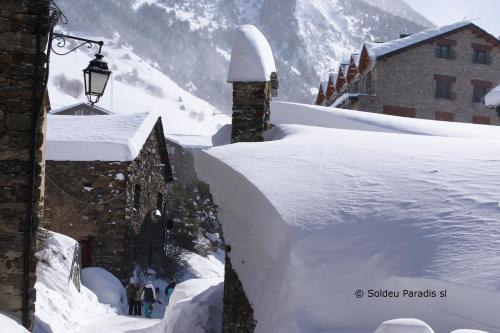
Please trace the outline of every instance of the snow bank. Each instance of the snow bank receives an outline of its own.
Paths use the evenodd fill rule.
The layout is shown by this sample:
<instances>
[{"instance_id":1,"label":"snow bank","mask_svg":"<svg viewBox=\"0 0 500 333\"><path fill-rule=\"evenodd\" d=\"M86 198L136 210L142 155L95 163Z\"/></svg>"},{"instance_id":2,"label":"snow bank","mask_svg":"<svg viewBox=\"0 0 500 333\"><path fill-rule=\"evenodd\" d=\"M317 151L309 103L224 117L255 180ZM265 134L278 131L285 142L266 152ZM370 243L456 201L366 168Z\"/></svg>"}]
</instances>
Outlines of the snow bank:
<instances>
[{"instance_id":1,"label":"snow bank","mask_svg":"<svg viewBox=\"0 0 500 333\"><path fill-rule=\"evenodd\" d=\"M93 292L95 293L100 303L107 304L120 311L126 312L124 311L127 306L126 292L121 282L113 274L101 267L89 267L82 270L82 283Z\"/></svg>"},{"instance_id":2,"label":"snow bank","mask_svg":"<svg viewBox=\"0 0 500 333\"><path fill-rule=\"evenodd\" d=\"M500 106L500 85L490 91L485 97L485 103L487 107L493 107Z\"/></svg>"},{"instance_id":3,"label":"snow bank","mask_svg":"<svg viewBox=\"0 0 500 333\"><path fill-rule=\"evenodd\" d=\"M473 124L445 122L432 120L407 118L366 112L295 103L281 102L272 102L271 111L271 123L276 124L292 124L312 126L367 131L394 133L402 133L437 136L490 139L500 139L500 131L498 127Z\"/></svg>"},{"instance_id":4,"label":"snow bank","mask_svg":"<svg viewBox=\"0 0 500 333\"><path fill-rule=\"evenodd\" d=\"M374 59L380 58L385 55L414 44L445 34L453 30L461 28L471 24L471 21L461 21L463 22L458 22L448 25L440 27L428 29L408 36L404 38L397 39L392 41L381 43L375 43L365 42L365 46L370 56Z\"/></svg>"},{"instance_id":5,"label":"snow bank","mask_svg":"<svg viewBox=\"0 0 500 333\"><path fill-rule=\"evenodd\" d=\"M222 316L223 278L215 278L213 279L194 279L186 281L177 285L172 295L164 318L159 326L155 329L154 333L166 333L187 332L192 333L221 332Z\"/></svg>"},{"instance_id":6,"label":"snow bank","mask_svg":"<svg viewBox=\"0 0 500 333\"><path fill-rule=\"evenodd\" d=\"M403 318L401 319L396 319L387 321L382 323L374 333L434 333L434 331L424 322L420 320L407 318Z\"/></svg>"},{"instance_id":7,"label":"snow bank","mask_svg":"<svg viewBox=\"0 0 500 333\"><path fill-rule=\"evenodd\" d=\"M257 323L256 332L343 332L347 330L373 332L387 318L417 318L426 322L439 333L465 327L493 332L500 331L500 321L497 311L500 306L500 255L500 207L498 199L500 180L497 175L500 165L500 151L487 126L451 124L441 133L458 137L442 137L429 122L356 112L332 110L332 114L344 125L358 130L287 125L278 125L268 134L273 141L226 145L200 151L194 156L198 177L209 184L221 219L226 243L232 245L231 260L252 305ZM436 131L435 136L401 134L411 131ZM458 135L470 126L470 132Z\"/></svg>"},{"instance_id":8,"label":"snow bank","mask_svg":"<svg viewBox=\"0 0 500 333\"><path fill-rule=\"evenodd\" d=\"M276 68L272 51L270 46L267 40L261 32L253 25L242 25L236 29L234 37L228 75L228 82L262 82L269 81L271 72L276 72Z\"/></svg>"},{"instance_id":9,"label":"snow bank","mask_svg":"<svg viewBox=\"0 0 500 333\"><path fill-rule=\"evenodd\" d=\"M95 160L106 161L132 161L137 157L159 118L158 114L154 112L116 115L76 116L49 115L47 125L46 160L69 161L91 161Z\"/></svg>"},{"instance_id":10,"label":"snow bank","mask_svg":"<svg viewBox=\"0 0 500 333\"><path fill-rule=\"evenodd\" d=\"M37 253L38 262L37 267L37 281L35 285L36 291L35 318L34 333L66 333L79 332L81 326L97 319L115 315L115 311L111 307L99 303L95 294L82 285L80 293L76 288L69 277L76 241L66 236L51 232L47 233L46 247Z\"/></svg>"},{"instance_id":11,"label":"snow bank","mask_svg":"<svg viewBox=\"0 0 500 333\"><path fill-rule=\"evenodd\" d=\"M12 333L29 333L29 331L27 330L21 325L18 322L11 318L7 315L1 312L0 313L0 330L1 332Z\"/></svg>"}]
</instances>

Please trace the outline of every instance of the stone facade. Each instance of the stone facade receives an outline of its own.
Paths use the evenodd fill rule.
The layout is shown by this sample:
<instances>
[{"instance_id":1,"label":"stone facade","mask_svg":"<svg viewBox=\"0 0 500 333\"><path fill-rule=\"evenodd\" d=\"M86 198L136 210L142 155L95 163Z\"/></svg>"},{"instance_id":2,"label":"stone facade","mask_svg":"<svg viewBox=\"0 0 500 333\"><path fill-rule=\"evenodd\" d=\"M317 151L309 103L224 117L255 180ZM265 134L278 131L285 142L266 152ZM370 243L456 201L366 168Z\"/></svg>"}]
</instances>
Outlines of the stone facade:
<instances>
[{"instance_id":1,"label":"stone facade","mask_svg":"<svg viewBox=\"0 0 500 333\"><path fill-rule=\"evenodd\" d=\"M172 174L175 179L176 183L185 185L197 183L198 179L195 171L194 164L194 150L182 146L177 143L170 140L166 139L168 153L172 168Z\"/></svg>"},{"instance_id":2,"label":"stone facade","mask_svg":"<svg viewBox=\"0 0 500 333\"><path fill-rule=\"evenodd\" d=\"M270 128L270 104L272 97L272 86L270 81L265 82L233 82L233 105L231 143L244 142L257 142L264 141L263 132ZM254 331L256 324L253 314L253 310L236 272L232 267L230 255L230 251L231 245L226 243L225 272L223 313L222 332L227 333L250 333Z\"/></svg>"},{"instance_id":3,"label":"stone facade","mask_svg":"<svg viewBox=\"0 0 500 333\"><path fill-rule=\"evenodd\" d=\"M232 125L231 143L242 142L253 142L264 141L263 132L270 128L270 105L272 92L270 81L265 82L233 82L233 89Z\"/></svg>"},{"instance_id":4,"label":"stone facade","mask_svg":"<svg viewBox=\"0 0 500 333\"><path fill-rule=\"evenodd\" d=\"M0 311L8 313L30 328L33 320L35 293L34 284L36 279L35 272L36 266L34 254L36 244L34 237L40 216L44 186L44 158L43 151L45 115L50 107L43 83L45 78L45 51L49 29L49 0L0 0L0 228L0 296ZM34 151L38 157L34 180L31 174ZM34 131L38 131L38 139L35 146ZM29 211L33 211L32 219L28 218ZM32 210L32 197L35 204ZM33 182L35 190L32 196ZM41 103L45 96L45 103Z\"/></svg>"},{"instance_id":5,"label":"stone facade","mask_svg":"<svg viewBox=\"0 0 500 333\"><path fill-rule=\"evenodd\" d=\"M134 264L152 267L161 255L162 243L151 234L162 235L165 227L165 211L167 196L167 182L171 181L171 172L160 119L158 120L136 159L130 162L78 161L47 161L47 185L45 211L45 218L51 230L65 234L79 241L82 251L82 266L97 266L105 268L124 281L130 276ZM156 214L156 210L160 210L161 216Z\"/></svg>"},{"instance_id":6,"label":"stone facade","mask_svg":"<svg viewBox=\"0 0 500 333\"><path fill-rule=\"evenodd\" d=\"M500 117L496 111L488 108L484 105L484 101L478 102L473 102L473 94L474 86L485 87L486 91L500 84L500 44L498 40L492 42L491 35L487 40L484 33L471 24L465 28L414 47L407 48L397 53L378 60L375 65L366 72L361 73L349 84L347 92L358 94L357 98L346 101L341 107L358 110L417 118L472 123L479 123L495 125L500 125ZM436 85L439 80L451 82L451 98L436 98ZM473 55L473 49L487 49L492 64L474 63L472 59ZM447 44L451 49L452 55L449 59L436 57L435 50L438 44ZM367 91L366 77L369 72L371 77L370 91ZM354 84L359 86L354 90Z\"/></svg>"}]
</instances>

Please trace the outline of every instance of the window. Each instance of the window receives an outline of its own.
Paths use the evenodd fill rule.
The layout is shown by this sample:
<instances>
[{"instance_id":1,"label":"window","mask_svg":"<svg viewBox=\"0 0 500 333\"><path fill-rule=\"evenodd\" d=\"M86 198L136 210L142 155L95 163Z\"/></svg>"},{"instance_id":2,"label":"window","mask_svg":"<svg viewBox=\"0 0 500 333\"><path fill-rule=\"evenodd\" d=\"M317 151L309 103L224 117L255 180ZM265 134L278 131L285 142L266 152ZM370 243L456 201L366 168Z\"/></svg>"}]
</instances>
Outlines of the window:
<instances>
[{"instance_id":1,"label":"window","mask_svg":"<svg viewBox=\"0 0 500 333\"><path fill-rule=\"evenodd\" d=\"M487 93L487 88L484 86L480 86L474 85L473 88L473 102L476 103L483 103L484 105L484 98Z\"/></svg>"},{"instance_id":2,"label":"window","mask_svg":"<svg viewBox=\"0 0 500 333\"><path fill-rule=\"evenodd\" d=\"M163 208L163 195L161 193L157 193L156 208L161 212Z\"/></svg>"},{"instance_id":3,"label":"window","mask_svg":"<svg viewBox=\"0 0 500 333\"><path fill-rule=\"evenodd\" d=\"M436 80L436 86L435 97L439 98L450 99L451 99L452 95L451 90L451 81L445 80Z\"/></svg>"},{"instance_id":4,"label":"window","mask_svg":"<svg viewBox=\"0 0 500 333\"><path fill-rule=\"evenodd\" d=\"M474 49L473 54L473 63L484 64L491 64L490 56L486 50L482 50Z\"/></svg>"},{"instance_id":5,"label":"window","mask_svg":"<svg viewBox=\"0 0 500 333\"><path fill-rule=\"evenodd\" d=\"M435 46L435 54L437 58L441 58L450 59L452 58L452 54L451 47L448 45L443 45L439 44Z\"/></svg>"},{"instance_id":6,"label":"window","mask_svg":"<svg viewBox=\"0 0 500 333\"><path fill-rule=\"evenodd\" d=\"M167 152L169 156L171 156L175 154L175 147L173 146L167 145Z\"/></svg>"},{"instance_id":7,"label":"window","mask_svg":"<svg viewBox=\"0 0 500 333\"><path fill-rule=\"evenodd\" d=\"M141 190L141 186L139 185L134 185L134 197L133 208L135 209L139 209L140 207Z\"/></svg>"}]
</instances>

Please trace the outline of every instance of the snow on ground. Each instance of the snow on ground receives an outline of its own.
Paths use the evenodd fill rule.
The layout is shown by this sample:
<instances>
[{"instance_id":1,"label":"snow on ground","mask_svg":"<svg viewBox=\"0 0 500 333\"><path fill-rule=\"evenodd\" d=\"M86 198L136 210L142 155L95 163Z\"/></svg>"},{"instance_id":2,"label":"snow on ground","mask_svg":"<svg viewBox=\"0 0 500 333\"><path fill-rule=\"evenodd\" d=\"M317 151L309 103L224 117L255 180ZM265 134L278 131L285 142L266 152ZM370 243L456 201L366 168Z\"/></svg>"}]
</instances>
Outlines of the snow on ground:
<instances>
[{"instance_id":1,"label":"snow on ground","mask_svg":"<svg viewBox=\"0 0 500 333\"><path fill-rule=\"evenodd\" d=\"M112 316L116 316L116 312L109 306L99 303L95 294L82 285L80 293L69 277L76 241L66 236L51 232L47 232L47 246L37 253L38 262L37 267L37 281L35 285L37 293L36 301L35 324L33 332L38 333L65 333L78 332L85 323Z\"/></svg>"},{"instance_id":2,"label":"snow on ground","mask_svg":"<svg viewBox=\"0 0 500 333\"><path fill-rule=\"evenodd\" d=\"M417 134L421 135L453 137L489 139L500 139L500 127L463 123L457 123L420 119L415 119L344 109L338 109L327 107L284 102L273 102L271 108L271 123L276 124L292 124L312 126L332 128L379 132Z\"/></svg>"},{"instance_id":3,"label":"snow on ground","mask_svg":"<svg viewBox=\"0 0 500 333\"><path fill-rule=\"evenodd\" d=\"M83 269L81 273L81 282L94 293L95 293L100 303L107 304L114 308L119 312L125 313L128 309L127 304L126 292L120 280L111 273L100 267L89 267Z\"/></svg>"},{"instance_id":4,"label":"snow on ground","mask_svg":"<svg viewBox=\"0 0 500 333\"><path fill-rule=\"evenodd\" d=\"M257 324L256 332L344 332L349 330L372 332L384 321L395 318L415 318L425 321L437 332L449 332L454 329L467 328L496 332L500 330L500 320L496 312L500 305L500 205L498 200L500 157L498 128L478 125L426 121L349 111L304 107L304 113L296 112L295 116L320 111L318 123L347 129L291 125L278 125L267 134L271 141L259 143L240 143L203 150L196 154L195 164L199 178L209 183L223 226L226 244L232 245L231 259L253 307ZM311 117L304 117L299 119L312 122ZM276 103L272 113L276 117Z\"/></svg>"},{"instance_id":5,"label":"snow on ground","mask_svg":"<svg viewBox=\"0 0 500 333\"><path fill-rule=\"evenodd\" d=\"M147 113L125 114L116 115L76 116L48 115L46 150L46 160L77 161L92 161L96 160L107 161L132 161L138 156L143 146L158 120L158 113L154 112Z\"/></svg>"},{"instance_id":6,"label":"snow on ground","mask_svg":"<svg viewBox=\"0 0 500 333\"><path fill-rule=\"evenodd\" d=\"M160 324L152 329L145 330L144 333L168 333L187 332L192 333L221 332L222 310L223 284L223 277L218 278L206 279L191 279L177 285L171 297L165 316Z\"/></svg>"},{"instance_id":7,"label":"snow on ground","mask_svg":"<svg viewBox=\"0 0 500 333\"><path fill-rule=\"evenodd\" d=\"M261 32L253 25L241 25L236 30L234 36L228 75L228 82L262 82L269 81L271 73L276 72L276 68L272 51L270 46L267 40Z\"/></svg>"},{"instance_id":8,"label":"snow on ground","mask_svg":"<svg viewBox=\"0 0 500 333\"><path fill-rule=\"evenodd\" d=\"M495 107L500 105L500 85L491 90L485 97L485 102L486 106L491 107Z\"/></svg>"},{"instance_id":9,"label":"snow on ground","mask_svg":"<svg viewBox=\"0 0 500 333\"><path fill-rule=\"evenodd\" d=\"M197 149L206 148L212 146L212 136L190 135L167 134L166 136L167 140L174 142L181 146L185 149Z\"/></svg>"},{"instance_id":10,"label":"snow on ground","mask_svg":"<svg viewBox=\"0 0 500 333\"><path fill-rule=\"evenodd\" d=\"M187 258L188 267L187 271L184 276L185 280L190 279L202 278L207 279L220 277L224 277L224 251L218 250L209 254L205 257L194 253L190 253Z\"/></svg>"},{"instance_id":11,"label":"snow on ground","mask_svg":"<svg viewBox=\"0 0 500 333\"><path fill-rule=\"evenodd\" d=\"M158 111L163 121L165 133L211 135L221 126L230 122L230 118L206 102L192 95L180 87L158 69L156 64L140 57L128 46L121 43L118 38L114 40L104 39L103 53L104 59L113 73L103 96L97 105L105 108L117 114ZM96 51L82 48L66 56L60 56L54 55L51 59L50 75L48 87L51 104L53 110L87 100L82 92L75 98L57 85L57 77L64 75L67 80L75 80L83 84L83 78L82 69L86 67Z\"/></svg>"},{"instance_id":12,"label":"snow on ground","mask_svg":"<svg viewBox=\"0 0 500 333\"><path fill-rule=\"evenodd\" d=\"M12 333L29 333L29 331L27 330L15 320L6 314L0 312L0 328L1 332Z\"/></svg>"}]
</instances>

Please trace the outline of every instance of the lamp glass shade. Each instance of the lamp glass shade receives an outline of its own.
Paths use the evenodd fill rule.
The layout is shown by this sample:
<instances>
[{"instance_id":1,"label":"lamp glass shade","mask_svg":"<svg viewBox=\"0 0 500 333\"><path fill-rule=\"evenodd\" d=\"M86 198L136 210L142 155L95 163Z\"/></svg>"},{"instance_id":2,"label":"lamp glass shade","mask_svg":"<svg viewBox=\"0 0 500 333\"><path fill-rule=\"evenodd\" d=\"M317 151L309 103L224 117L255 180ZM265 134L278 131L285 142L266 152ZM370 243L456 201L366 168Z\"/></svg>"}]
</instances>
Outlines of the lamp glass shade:
<instances>
[{"instance_id":1,"label":"lamp glass shade","mask_svg":"<svg viewBox=\"0 0 500 333\"><path fill-rule=\"evenodd\" d=\"M97 54L95 59L91 60L87 68L83 69L84 75L85 93L89 99L93 96L97 97L96 101L103 95L109 78L112 72L108 68L107 63L102 60L103 56L101 54Z\"/></svg>"}]
</instances>

